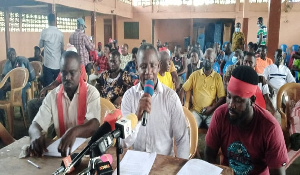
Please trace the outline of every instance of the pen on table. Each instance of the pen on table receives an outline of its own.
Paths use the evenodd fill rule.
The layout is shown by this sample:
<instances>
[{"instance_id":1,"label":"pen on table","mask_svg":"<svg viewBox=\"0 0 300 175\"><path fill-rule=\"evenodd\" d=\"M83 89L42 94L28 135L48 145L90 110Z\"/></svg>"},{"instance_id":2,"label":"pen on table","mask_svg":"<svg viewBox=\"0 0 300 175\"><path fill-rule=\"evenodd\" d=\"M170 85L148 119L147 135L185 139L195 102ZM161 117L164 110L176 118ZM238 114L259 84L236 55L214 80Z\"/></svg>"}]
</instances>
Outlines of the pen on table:
<instances>
[{"instance_id":1,"label":"pen on table","mask_svg":"<svg viewBox=\"0 0 300 175\"><path fill-rule=\"evenodd\" d=\"M41 169L40 166L29 160L27 160L27 162L39 169Z\"/></svg>"}]
</instances>

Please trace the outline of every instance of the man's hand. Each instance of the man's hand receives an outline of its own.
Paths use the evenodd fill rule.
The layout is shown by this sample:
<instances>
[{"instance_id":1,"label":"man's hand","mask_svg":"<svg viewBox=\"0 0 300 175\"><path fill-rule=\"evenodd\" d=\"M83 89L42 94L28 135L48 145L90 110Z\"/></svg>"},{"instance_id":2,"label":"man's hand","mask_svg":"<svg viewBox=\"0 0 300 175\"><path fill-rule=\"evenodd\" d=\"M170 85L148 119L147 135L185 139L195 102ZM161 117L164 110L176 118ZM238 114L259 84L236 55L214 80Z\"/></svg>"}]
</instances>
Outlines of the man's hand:
<instances>
[{"instance_id":1,"label":"man's hand","mask_svg":"<svg viewBox=\"0 0 300 175\"><path fill-rule=\"evenodd\" d=\"M42 156L44 152L48 152L47 147L46 149L46 144L45 137L46 136L42 135L41 136L35 139L36 138L33 138L31 139L31 143L29 148L30 156L35 156L40 157Z\"/></svg>"},{"instance_id":2,"label":"man's hand","mask_svg":"<svg viewBox=\"0 0 300 175\"><path fill-rule=\"evenodd\" d=\"M61 141L58 147L58 152L60 152L62 156L62 157L66 157L66 156L71 154L72 147L75 141L77 135L76 132L76 127L70 129L62 136ZM69 152L67 155L68 147L69 148Z\"/></svg>"},{"instance_id":3,"label":"man's hand","mask_svg":"<svg viewBox=\"0 0 300 175\"><path fill-rule=\"evenodd\" d=\"M141 98L139 102L138 108L136 114L138 118L138 120L141 120L144 110L145 111L149 113L150 113L151 109L151 98L150 94L146 93L144 93L144 94Z\"/></svg>"},{"instance_id":4,"label":"man's hand","mask_svg":"<svg viewBox=\"0 0 300 175\"><path fill-rule=\"evenodd\" d=\"M48 88L46 87L44 88L40 91L40 97L39 95L40 98L45 97L46 94L48 90Z\"/></svg>"},{"instance_id":5,"label":"man's hand","mask_svg":"<svg viewBox=\"0 0 300 175\"><path fill-rule=\"evenodd\" d=\"M205 111L201 113L206 116L207 116L213 113L214 111L214 107L210 106L203 108L202 111Z\"/></svg>"},{"instance_id":6,"label":"man's hand","mask_svg":"<svg viewBox=\"0 0 300 175\"><path fill-rule=\"evenodd\" d=\"M113 103L116 108L119 109L120 109L121 104L122 100L122 97L119 96Z\"/></svg>"}]
</instances>

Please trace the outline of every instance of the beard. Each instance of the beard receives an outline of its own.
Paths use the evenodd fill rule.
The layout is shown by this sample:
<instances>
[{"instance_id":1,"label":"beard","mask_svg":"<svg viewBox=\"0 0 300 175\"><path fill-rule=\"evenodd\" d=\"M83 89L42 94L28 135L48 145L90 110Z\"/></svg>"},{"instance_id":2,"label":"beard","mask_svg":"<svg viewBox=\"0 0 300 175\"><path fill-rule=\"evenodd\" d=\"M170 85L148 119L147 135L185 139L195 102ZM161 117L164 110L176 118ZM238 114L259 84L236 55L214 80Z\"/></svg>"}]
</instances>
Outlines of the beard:
<instances>
[{"instance_id":1,"label":"beard","mask_svg":"<svg viewBox=\"0 0 300 175\"><path fill-rule=\"evenodd\" d=\"M250 106L248 103L246 106L246 109L239 114L235 111L231 109L229 109L229 110L236 115L234 116L236 117L232 118L229 113L227 113L229 121L232 125L238 125L242 124L243 121L247 118L247 114L249 111Z\"/></svg>"},{"instance_id":2,"label":"beard","mask_svg":"<svg viewBox=\"0 0 300 175\"><path fill-rule=\"evenodd\" d=\"M211 66L212 67L210 62L209 61L205 61L204 63L204 67L203 65L205 71L207 71L211 70Z\"/></svg>"}]
</instances>

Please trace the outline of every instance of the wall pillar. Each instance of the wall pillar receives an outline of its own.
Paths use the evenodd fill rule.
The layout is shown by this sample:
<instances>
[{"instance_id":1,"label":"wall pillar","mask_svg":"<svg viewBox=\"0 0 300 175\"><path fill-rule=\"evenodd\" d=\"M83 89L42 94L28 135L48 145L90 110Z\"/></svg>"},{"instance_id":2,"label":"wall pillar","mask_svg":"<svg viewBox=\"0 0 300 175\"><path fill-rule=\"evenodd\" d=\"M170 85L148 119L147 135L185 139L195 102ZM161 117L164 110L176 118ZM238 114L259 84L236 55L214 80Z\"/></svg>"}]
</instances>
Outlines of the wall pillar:
<instances>
[{"instance_id":1,"label":"wall pillar","mask_svg":"<svg viewBox=\"0 0 300 175\"><path fill-rule=\"evenodd\" d=\"M248 24L249 18L243 18L242 32L244 33L245 39L245 48L243 49L247 50L247 46L248 42L247 37L248 39Z\"/></svg>"},{"instance_id":2,"label":"wall pillar","mask_svg":"<svg viewBox=\"0 0 300 175\"><path fill-rule=\"evenodd\" d=\"M97 46L96 35L97 31L97 27L95 26L97 26L96 21L97 15L95 11L93 12L91 12L91 35L93 38L93 39L95 46Z\"/></svg>"},{"instance_id":3,"label":"wall pillar","mask_svg":"<svg viewBox=\"0 0 300 175\"><path fill-rule=\"evenodd\" d=\"M9 13L8 8L5 8L4 12L5 28L5 36L6 50L6 54L7 56L7 52L10 47L10 37L9 22Z\"/></svg>"},{"instance_id":4,"label":"wall pillar","mask_svg":"<svg viewBox=\"0 0 300 175\"><path fill-rule=\"evenodd\" d=\"M268 30L267 37L267 41L268 51L267 56L272 59L273 59L276 49L278 49L279 41L280 22L281 12L281 1L277 0L270 0L269 3L268 11L269 11L268 17L269 19L267 29Z\"/></svg>"}]
</instances>

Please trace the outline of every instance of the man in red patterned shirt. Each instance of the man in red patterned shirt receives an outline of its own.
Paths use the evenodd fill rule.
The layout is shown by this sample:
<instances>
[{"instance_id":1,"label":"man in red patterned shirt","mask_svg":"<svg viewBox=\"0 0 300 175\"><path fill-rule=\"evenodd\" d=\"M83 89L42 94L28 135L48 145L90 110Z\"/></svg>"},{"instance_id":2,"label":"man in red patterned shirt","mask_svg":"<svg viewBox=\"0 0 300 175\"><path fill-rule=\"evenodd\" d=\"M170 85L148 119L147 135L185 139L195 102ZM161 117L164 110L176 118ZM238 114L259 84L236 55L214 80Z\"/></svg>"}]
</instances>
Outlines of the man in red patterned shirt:
<instances>
[{"instance_id":1,"label":"man in red patterned shirt","mask_svg":"<svg viewBox=\"0 0 300 175\"><path fill-rule=\"evenodd\" d=\"M77 50L79 55L81 58L81 64L85 65L86 71L89 76L91 73L92 64L90 63L89 58L89 51L91 51L95 49L95 47L93 43L89 41L89 40L88 36L84 33L85 28L86 28L84 20L82 18L78 18L77 21L77 28L74 33L72 33L69 39L69 43L73 45L74 45Z\"/></svg>"}]
</instances>

